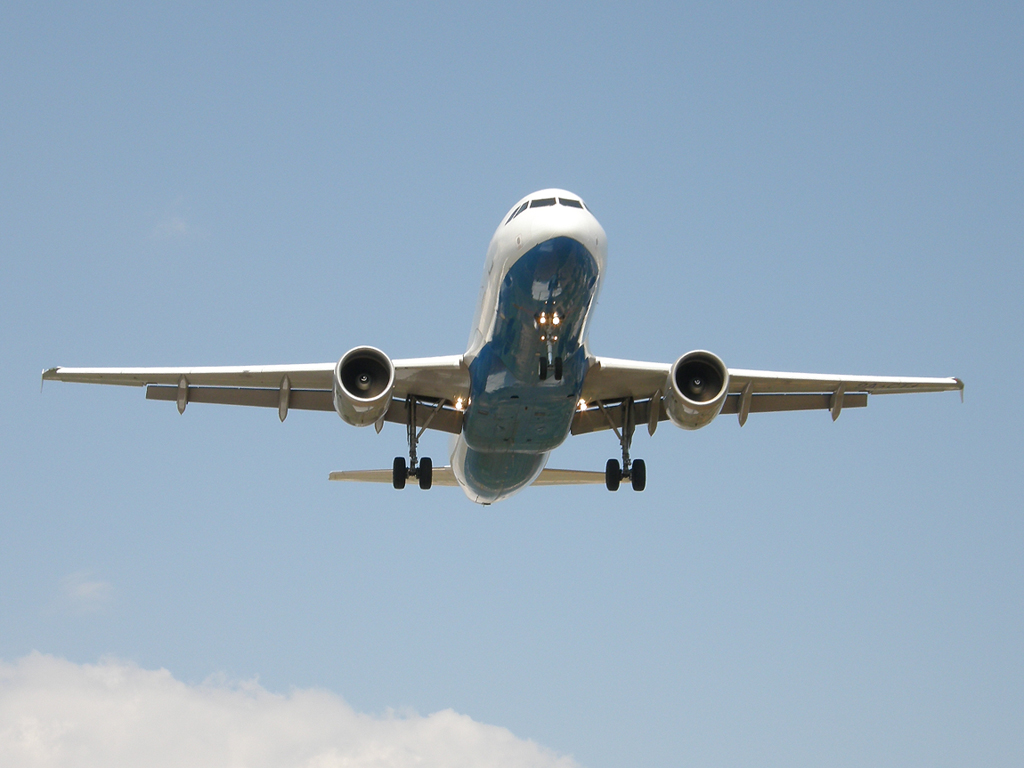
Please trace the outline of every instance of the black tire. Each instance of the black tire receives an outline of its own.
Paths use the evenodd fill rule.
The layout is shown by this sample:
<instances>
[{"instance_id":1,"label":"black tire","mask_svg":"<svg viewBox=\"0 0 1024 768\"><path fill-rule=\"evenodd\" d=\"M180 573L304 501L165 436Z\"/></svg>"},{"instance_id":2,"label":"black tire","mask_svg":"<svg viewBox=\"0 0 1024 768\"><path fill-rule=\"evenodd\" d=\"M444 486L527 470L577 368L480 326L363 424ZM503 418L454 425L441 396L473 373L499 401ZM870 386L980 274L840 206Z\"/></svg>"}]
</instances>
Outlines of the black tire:
<instances>
[{"instance_id":1,"label":"black tire","mask_svg":"<svg viewBox=\"0 0 1024 768\"><path fill-rule=\"evenodd\" d=\"M646 486L646 466L644 460L637 459L631 462L630 475L631 484L634 491L643 491Z\"/></svg>"},{"instance_id":2,"label":"black tire","mask_svg":"<svg viewBox=\"0 0 1024 768\"><path fill-rule=\"evenodd\" d=\"M554 361L554 377L556 381L562 381L563 368L562 357L556 357Z\"/></svg>"},{"instance_id":3,"label":"black tire","mask_svg":"<svg viewBox=\"0 0 1024 768\"><path fill-rule=\"evenodd\" d=\"M395 457L393 464L393 486L396 490L400 490L405 487L407 478L407 465L404 457Z\"/></svg>"},{"instance_id":4,"label":"black tire","mask_svg":"<svg viewBox=\"0 0 1024 768\"><path fill-rule=\"evenodd\" d=\"M539 362L539 377L541 381L546 381L548 374L548 361L546 357L540 357Z\"/></svg>"},{"instance_id":5,"label":"black tire","mask_svg":"<svg viewBox=\"0 0 1024 768\"><path fill-rule=\"evenodd\" d=\"M618 491L622 477L621 468L618 460L614 459L609 459L606 464L605 476L606 478L606 488L610 491Z\"/></svg>"},{"instance_id":6,"label":"black tire","mask_svg":"<svg viewBox=\"0 0 1024 768\"><path fill-rule=\"evenodd\" d=\"M423 490L430 490L432 483L432 461L428 456L419 461L418 473L419 487Z\"/></svg>"}]
</instances>

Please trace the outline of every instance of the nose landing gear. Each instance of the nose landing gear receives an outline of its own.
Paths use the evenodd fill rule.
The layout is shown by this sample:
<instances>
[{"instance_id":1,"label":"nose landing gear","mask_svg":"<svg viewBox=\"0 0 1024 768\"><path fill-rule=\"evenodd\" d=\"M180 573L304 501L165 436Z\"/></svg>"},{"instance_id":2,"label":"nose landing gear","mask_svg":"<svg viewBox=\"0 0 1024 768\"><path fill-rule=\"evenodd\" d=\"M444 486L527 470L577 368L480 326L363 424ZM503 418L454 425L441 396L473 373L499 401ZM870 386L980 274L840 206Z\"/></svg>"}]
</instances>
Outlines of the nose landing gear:
<instances>
[{"instance_id":1,"label":"nose landing gear","mask_svg":"<svg viewBox=\"0 0 1024 768\"><path fill-rule=\"evenodd\" d=\"M539 359L539 377L540 381L546 381L549 373L549 369L553 368L554 379L561 382L563 374L563 364L561 356L554 357L553 361L553 365L549 364L548 356L542 354Z\"/></svg>"},{"instance_id":2,"label":"nose landing gear","mask_svg":"<svg viewBox=\"0 0 1024 768\"><path fill-rule=\"evenodd\" d=\"M555 355L553 342L557 342L559 337L558 333L562 324L563 318L556 309L540 311L534 317L534 325L540 332L540 342L546 346L546 353L540 355L539 362L539 381L547 381L549 369L553 367L555 381L562 381L563 366L561 356Z\"/></svg>"}]
</instances>

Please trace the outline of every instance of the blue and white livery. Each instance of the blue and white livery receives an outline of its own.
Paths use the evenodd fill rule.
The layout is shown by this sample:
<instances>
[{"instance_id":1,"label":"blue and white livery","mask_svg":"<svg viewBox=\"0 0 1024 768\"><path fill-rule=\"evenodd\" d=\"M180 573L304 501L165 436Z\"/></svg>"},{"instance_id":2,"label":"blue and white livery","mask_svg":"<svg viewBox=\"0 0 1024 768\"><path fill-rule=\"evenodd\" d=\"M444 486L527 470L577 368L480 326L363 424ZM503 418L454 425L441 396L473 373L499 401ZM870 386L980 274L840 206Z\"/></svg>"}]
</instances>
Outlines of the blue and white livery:
<instances>
[{"instance_id":1,"label":"blue and white livery","mask_svg":"<svg viewBox=\"0 0 1024 768\"><path fill-rule=\"evenodd\" d=\"M753 412L824 409L836 420L843 408L866 406L868 394L963 390L960 379L843 376L729 369L715 354L700 349L683 355L673 363L651 363L595 357L586 343L590 317L605 274L607 251L605 232L578 194L551 188L524 197L502 218L488 248L482 288L467 350L461 355L392 361L381 349L358 345L335 362L297 365L182 368L52 368L42 372L43 380L145 386L147 399L176 401L179 413L191 402L277 407L282 422L291 408L336 412L351 425L383 427L386 422L405 424L409 455L396 458L391 469L332 472L332 480L389 483L400 490L411 478L424 490L436 485L459 485L471 500L485 505L506 498L531 485L600 483L615 491L625 479L637 491L646 487L646 463L629 455L636 425L641 424L652 434L664 419L687 430L701 428L723 413L736 414L741 427ZM610 429L618 439L622 458L609 459L603 471L548 469L549 454L570 435ZM430 458L417 456L417 444L425 429L452 433L450 466L434 467Z\"/></svg>"}]
</instances>

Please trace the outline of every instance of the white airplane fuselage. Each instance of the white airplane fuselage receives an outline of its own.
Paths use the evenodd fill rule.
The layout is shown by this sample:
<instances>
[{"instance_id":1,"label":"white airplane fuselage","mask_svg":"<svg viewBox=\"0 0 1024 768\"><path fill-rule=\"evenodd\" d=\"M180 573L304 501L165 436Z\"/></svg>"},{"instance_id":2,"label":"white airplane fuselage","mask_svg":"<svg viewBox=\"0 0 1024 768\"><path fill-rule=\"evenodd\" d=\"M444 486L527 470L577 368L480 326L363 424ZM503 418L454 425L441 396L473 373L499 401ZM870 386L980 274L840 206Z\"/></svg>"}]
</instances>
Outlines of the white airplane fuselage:
<instances>
[{"instance_id":1,"label":"white airplane fuselage","mask_svg":"<svg viewBox=\"0 0 1024 768\"><path fill-rule=\"evenodd\" d=\"M290 408L334 412L348 425L381 429L386 421L406 424L410 458L396 457L391 470L346 470L330 473L331 480L393 484L399 490L413 477L421 489L458 483L473 502L490 505L531 485L578 485L602 483L613 492L626 480L635 492L646 488L646 462L630 456L630 444L638 421L652 434L661 420L687 430L702 429L723 413L736 414L741 427L752 413L827 410L834 422L844 408L865 407L869 395L951 391L964 391L959 378L844 375L730 368L710 350L693 349L670 363L591 356L587 347L590 317L607 269L606 233L579 197L560 189L546 189L523 198L502 218L488 248L482 289L467 350L464 354L393 360L381 350L364 345L351 348L338 361L291 365L123 368L75 368L59 366L43 370L43 380L146 387L146 399L175 401L181 414L189 401L274 408L283 422ZM606 461L605 470L544 469L549 456L569 435L614 429L623 457ZM417 460L416 442L427 428L453 433L450 467L434 468L430 459ZM417 403L430 407L429 413L417 416Z\"/></svg>"},{"instance_id":2,"label":"white airplane fuselage","mask_svg":"<svg viewBox=\"0 0 1024 768\"><path fill-rule=\"evenodd\" d=\"M471 500L485 504L504 499L531 484L543 470L551 451L566 439L581 394L588 363L585 345L591 311L603 280L607 256L605 232L577 195L555 188L531 194L518 202L501 221L488 248L484 281L466 356L472 382L461 434L454 438L450 464L459 483Z\"/></svg>"}]
</instances>

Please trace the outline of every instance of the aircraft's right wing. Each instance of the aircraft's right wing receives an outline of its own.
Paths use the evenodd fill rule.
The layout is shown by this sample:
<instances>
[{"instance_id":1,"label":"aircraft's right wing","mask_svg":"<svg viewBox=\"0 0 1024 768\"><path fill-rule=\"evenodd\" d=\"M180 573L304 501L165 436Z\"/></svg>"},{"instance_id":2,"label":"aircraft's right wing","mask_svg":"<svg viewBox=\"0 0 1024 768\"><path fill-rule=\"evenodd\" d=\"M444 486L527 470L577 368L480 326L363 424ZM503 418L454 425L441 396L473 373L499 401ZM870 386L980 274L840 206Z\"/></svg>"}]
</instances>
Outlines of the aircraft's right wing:
<instances>
[{"instance_id":1,"label":"aircraft's right wing","mask_svg":"<svg viewBox=\"0 0 1024 768\"><path fill-rule=\"evenodd\" d=\"M843 408L866 406L869 394L893 394L926 392L959 391L963 397L963 382L957 378L899 377L797 373L740 369L729 369L729 391L720 414L737 414L741 427L750 413L827 409L835 420ZM668 364L595 357L585 377L582 397L583 404L573 421L572 434L621 427L623 401L633 399L634 423L648 424L651 433L657 423L669 419L662 400L672 366Z\"/></svg>"},{"instance_id":2,"label":"aircraft's right wing","mask_svg":"<svg viewBox=\"0 0 1024 768\"><path fill-rule=\"evenodd\" d=\"M333 382L336 363L255 366L113 368L79 368L57 367L44 370L41 379L69 382L146 387L146 399L176 402L181 413L189 402L276 408L282 421L289 409L334 411ZM429 428L459 434L463 415L453 407L458 397L469 397L469 375L461 355L394 360L395 380L392 401L384 420L406 424L404 398L411 396L438 403L437 412L430 408L417 410L417 424L423 427L429 418Z\"/></svg>"}]
</instances>

